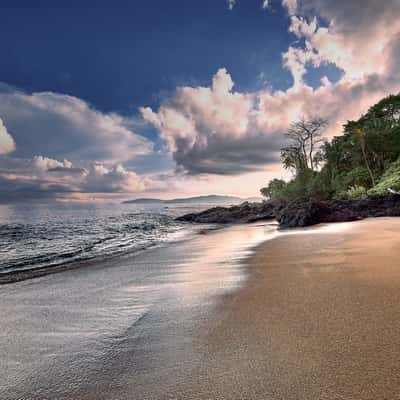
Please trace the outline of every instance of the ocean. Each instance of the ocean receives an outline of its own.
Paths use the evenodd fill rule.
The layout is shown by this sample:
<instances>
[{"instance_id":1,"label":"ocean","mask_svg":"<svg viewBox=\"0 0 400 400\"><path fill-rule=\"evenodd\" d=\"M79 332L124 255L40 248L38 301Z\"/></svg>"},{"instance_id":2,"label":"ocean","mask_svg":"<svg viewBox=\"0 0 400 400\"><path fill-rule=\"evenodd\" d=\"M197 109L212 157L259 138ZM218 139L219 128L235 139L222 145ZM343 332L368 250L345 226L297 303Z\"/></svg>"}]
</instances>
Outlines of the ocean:
<instances>
[{"instance_id":1,"label":"ocean","mask_svg":"<svg viewBox=\"0 0 400 400\"><path fill-rule=\"evenodd\" d=\"M1 228L0 255L3 274L17 269L53 268L61 263L79 263L83 268L65 268L60 272L0 286L0 398L10 400L24 399L35 400L53 399L62 400L117 400L172 399L183 398L176 387L190 383L196 376L194 371L202 366L202 355L207 349L199 345L198 337L206 335L209 327L218 324L220 300L243 285L248 276L243 260L252 254L254 246L277 235L276 223L269 222L223 227L177 223L174 216L208 207L210 205L149 206L141 207L131 204L94 204L60 203L0 206Z\"/></svg>"},{"instance_id":2,"label":"ocean","mask_svg":"<svg viewBox=\"0 0 400 400\"><path fill-rule=\"evenodd\" d=\"M50 268L66 264L106 258L133 253L152 247L184 239L197 231L198 227L175 221L176 216L209 208L213 204L184 204L163 206L159 204L148 204L144 205L107 203L68 203L54 202L52 203L23 203L12 205L0 205L0 275L12 272L32 270L39 268Z\"/></svg>"}]
</instances>

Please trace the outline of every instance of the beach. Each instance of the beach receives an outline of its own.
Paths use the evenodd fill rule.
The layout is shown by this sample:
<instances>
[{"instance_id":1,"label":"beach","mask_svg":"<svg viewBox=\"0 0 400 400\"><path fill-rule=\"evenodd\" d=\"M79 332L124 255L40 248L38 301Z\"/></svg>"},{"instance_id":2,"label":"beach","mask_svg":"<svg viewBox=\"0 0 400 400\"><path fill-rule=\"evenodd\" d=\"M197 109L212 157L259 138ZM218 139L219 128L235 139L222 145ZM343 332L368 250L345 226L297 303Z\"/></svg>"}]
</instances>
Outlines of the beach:
<instances>
[{"instance_id":1,"label":"beach","mask_svg":"<svg viewBox=\"0 0 400 400\"><path fill-rule=\"evenodd\" d=\"M101 267L76 269L0 287L2 331L0 339L1 364L0 397L6 399L231 399L400 399L400 264L400 219L382 218L356 222L277 232L265 224L240 225L201 235L196 239L139 255L134 258ZM135 281L129 281L132 265L136 268ZM142 268L143 276L139 280L137 268ZM159 269L148 268L158 263Z\"/></svg>"},{"instance_id":2,"label":"beach","mask_svg":"<svg viewBox=\"0 0 400 400\"><path fill-rule=\"evenodd\" d=\"M283 236L262 244L248 261L251 274L248 284L233 297L226 299L218 323L206 336L210 357L204 363L204 381L202 386L210 389L200 398L250 399L400 399L400 262L400 220L384 218L339 225L330 232L307 232Z\"/></svg>"}]
</instances>

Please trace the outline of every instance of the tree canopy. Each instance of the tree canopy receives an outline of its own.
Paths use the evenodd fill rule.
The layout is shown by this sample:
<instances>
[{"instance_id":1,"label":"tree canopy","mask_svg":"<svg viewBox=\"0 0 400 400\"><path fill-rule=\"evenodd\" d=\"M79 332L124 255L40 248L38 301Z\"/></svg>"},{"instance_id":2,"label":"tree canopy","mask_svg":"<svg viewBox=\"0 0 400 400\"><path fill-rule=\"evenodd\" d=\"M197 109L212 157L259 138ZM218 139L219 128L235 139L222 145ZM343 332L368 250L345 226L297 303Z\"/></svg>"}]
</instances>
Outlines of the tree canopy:
<instances>
[{"instance_id":1,"label":"tree canopy","mask_svg":"<svg viewBox=\"0 0 400 400\"><path fill-rule=\"evenodd\" d=\"M400 149L400 94L388 96L370 108L366 114L356 121L348 121L343 127L342 135L334 137L330 142L324 140L324 131L328 122L322 118L303 119L293 122L285 135L288 144L281 151L281 159L284 167L293 172L293 178L288 182L274 179L266 188L260 189L263 195L270 198L284 198L289 199L301 197L310 198L361 197L370 194L379 194L387 191L389 184L399 183L399 187L394 189L400 189L399 165Z\"/></svg>"}]
</instances>

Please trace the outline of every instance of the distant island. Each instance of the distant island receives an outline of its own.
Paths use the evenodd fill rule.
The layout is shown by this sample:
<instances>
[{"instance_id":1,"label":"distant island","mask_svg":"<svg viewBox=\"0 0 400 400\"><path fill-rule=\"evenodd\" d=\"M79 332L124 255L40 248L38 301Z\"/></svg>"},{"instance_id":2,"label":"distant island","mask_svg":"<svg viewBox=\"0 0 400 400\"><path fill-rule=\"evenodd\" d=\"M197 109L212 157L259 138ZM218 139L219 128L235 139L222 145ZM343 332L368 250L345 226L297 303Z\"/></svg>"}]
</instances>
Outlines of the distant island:
<instances>
[{"instance_id":1,"label":"distant island","mask_svg":"<svg viewBox=\"0 0 400 400\"><path fill-rule=\"evenodd\" d=\"M206 195L204 196L200 196L184 198L178 198L166 200L154 198L141 198L130 200L122 202L125 204L155 204L153 203L167 204L195 203L197 204L202 203L206 204L227 203L235 203L233 204L241 203L246 201L251 202L258 202L262 200L260 197L244 198L233 196L211 195Z\"/></svg>"}]
</instances>

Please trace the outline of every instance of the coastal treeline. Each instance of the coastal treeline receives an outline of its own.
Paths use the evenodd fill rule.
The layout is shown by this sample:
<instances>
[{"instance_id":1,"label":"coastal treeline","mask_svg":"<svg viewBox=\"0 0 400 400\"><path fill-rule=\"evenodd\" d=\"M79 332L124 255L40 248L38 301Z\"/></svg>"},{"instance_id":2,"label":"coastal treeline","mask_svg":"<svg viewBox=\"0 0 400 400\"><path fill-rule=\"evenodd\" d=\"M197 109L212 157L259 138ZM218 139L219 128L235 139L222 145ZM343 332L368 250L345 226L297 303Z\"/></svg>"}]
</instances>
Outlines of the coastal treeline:
<instances>
[{"instance_id":1,"label":"coastal treeline","mask_svg":"<svg viewBox=\"0 0 400 400\"><path fill-rule=\"evenodd\" d=\"M291 180L287 182L280 179L273 179L266 187L261 189L261 194L267 198L281 200L306 199L329 200L327 199L361 198L371 195L388 193L389 190L400 191L400 94L388 96L370 108L366 114L356 121L349 121L344 125L342 134L333 138L330 142L324 140L324 131L327 125L327 121L321 118L303 119L294 122L285 134L287 145L281 149L281 159L284 167L293 173Z\"/></svg>"}]
</instances>

